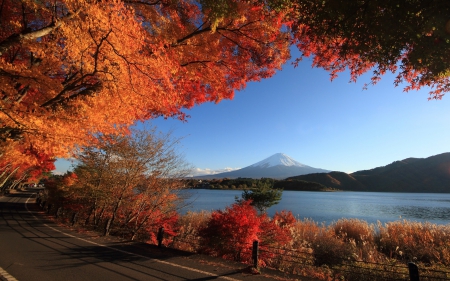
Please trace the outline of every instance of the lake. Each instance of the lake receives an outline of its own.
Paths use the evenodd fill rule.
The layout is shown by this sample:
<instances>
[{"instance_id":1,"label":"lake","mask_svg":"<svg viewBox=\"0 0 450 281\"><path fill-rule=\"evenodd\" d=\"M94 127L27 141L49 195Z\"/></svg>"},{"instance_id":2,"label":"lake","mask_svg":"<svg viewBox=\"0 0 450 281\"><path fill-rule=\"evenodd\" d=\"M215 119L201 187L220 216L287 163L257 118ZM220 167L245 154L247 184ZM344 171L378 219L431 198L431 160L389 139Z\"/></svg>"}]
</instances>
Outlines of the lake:
<instances>
[{"instance_id":1,"label":"lake","mask_svg":"<svg viewBox=\"0 0 450 281\"><path fill-rule=\"evenodd\" d=\"M434 193L396 193L374 192L316 192L294 191L283 191L282 199L279 204L268 209L268 213L271 217L276 211L289 210L300 219L308 218L318 222L329 224L342 218L357 218L372 223L379 221L383 223L405 219L412 221L429 222L439 224L450 224L450 194ZM181 212L223 209L235 202L235 197L242 194L242 190L222 190L195 189L187 191L191 194L190 206Z\"/></svg>"}]
</instances>

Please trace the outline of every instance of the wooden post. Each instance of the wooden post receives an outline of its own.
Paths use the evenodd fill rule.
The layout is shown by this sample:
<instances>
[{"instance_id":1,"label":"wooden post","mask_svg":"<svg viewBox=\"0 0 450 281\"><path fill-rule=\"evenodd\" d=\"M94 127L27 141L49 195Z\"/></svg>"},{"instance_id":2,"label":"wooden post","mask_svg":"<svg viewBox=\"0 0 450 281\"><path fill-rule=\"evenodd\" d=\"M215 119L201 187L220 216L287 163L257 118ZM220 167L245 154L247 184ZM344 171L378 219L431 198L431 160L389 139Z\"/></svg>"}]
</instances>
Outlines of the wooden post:
<instances>
[{"instance_id":1,"label":"wooden post","mask_svg":"<svg viewBox=\"0 0 450 281\"><path fill-rule=\"evenodd\" d=\"M256 239L253 243L252 256L253 264L254 268L258 269L258 249L259 243Z\"/></svg>"},{"instance_id":2,"label":"wooden post","mask_svg":"<svg viewBox=\"0 0 450 281\"><path fill-rule=\"evenodd\" d=\"M73 227L75 223L76 223L78 215L78 213L77 212L73 214L72 219L72 225Z\"/></svg>"},{"instance_id":3,"label":"wooden post","mask_svg":"<svg viewBox=\"0 0 450 281\"><path fill-rule=\"evenodd\" d=\"M418 266L412 262L409 262L408 264L410 279L410 281L420 281L419 275Z\"/></svg>"},{"instance_id":4,"label":"wooden post","mask_svg":"<svg viewBox=\"0 0 450 281\"><path fill-rule=\"evenodd\" d=\"M56 211L55 217L58 218L60 217L62 209L62 207L58 207Z\"/></svg>"},{"instance_id":5,"label":"wooden post","mask_svg":"<svg viewBox=\"0 0 450 281\"><path fill-rule=\"evenodd\" d=\"M162 227L160 227L158 231L157 238L158 244L158 248L161 248L164 234L164 228Z\"/></svg>"}]
</instances>

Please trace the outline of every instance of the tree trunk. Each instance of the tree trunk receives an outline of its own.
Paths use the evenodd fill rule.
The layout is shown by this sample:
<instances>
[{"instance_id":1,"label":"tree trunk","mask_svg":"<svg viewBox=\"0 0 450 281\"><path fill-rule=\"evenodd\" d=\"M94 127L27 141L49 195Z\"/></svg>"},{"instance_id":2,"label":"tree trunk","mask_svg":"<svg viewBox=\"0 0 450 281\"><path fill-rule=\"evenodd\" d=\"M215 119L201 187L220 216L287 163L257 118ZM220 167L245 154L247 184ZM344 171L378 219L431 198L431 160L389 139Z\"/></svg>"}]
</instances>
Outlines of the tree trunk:
<instances>
[{"instance_id":1,"label":"tree trunk","mask_svg":"<svg viewBox=\"0 0 450 281\"><path fill-rule=\"evenodd\" d=\"M133 229L132 234L131 240L133 241L134 240L136 235L138 232L144 225L147 221L149 217L150 216L146 216L143 220L138 226Z\"/></svg>"},{"instance_id":2,"label":"tree trunk","mask_svg":"<svg viewBox=\"0 0 450 281\"><path fill-rule=\"evenodd\" d=\"M93 214L96 206L96 203L93 203L95 204L91 207L89 212L85 221L85 225L88 225L90 220L91 215ZM95 221L95 216L94 218L94 223Z\"/></svg>"},{"instance_id":3,"label":"tree trunk","mask_svg":"<svg viewBox=\"0 0 450 281\"><path fill-rule=\"evenodd\" d=\"M112 223L112 218L109 218L107 221L106 226L105 224L104 236L109 236L111 223Z\"/></svg>"},{"instance_id":4,"label":"tree trunk","mask_svg":"<svg viewBox=\"0 0 450 281\"><path fill-rule=\"evenodd\" d=\"M18 166L17 168L16 168L10 173L9 174L0 185L0 189L2 189L4 185L8 180L19 168Z\"/></svg>"},{"instance_id":5,"label":"tree trunk","mask_svg":"<svg viewBox=\"0 0 450 281\"><path fill-rule=\"evenodd\" d=\"M105 206L103 206L98 217L96 219L94 215L94 223L97 227L99 223L102 219L104 214L105 208Z\"/></svg>"},{"instance_id":6,"label":"tree trunk","mask_svg":"<svg viewBox=\"0 0 450 281\"><path fill-rule=\"evenodd\" d=\"M106 224L104 236L108 236L110 232L111 225L113 224L118 210L121 204L123 198L121 196L116 203L114 208L112 214L111 218L109 219L107 224Z\"/></svg>"}]
</instances>

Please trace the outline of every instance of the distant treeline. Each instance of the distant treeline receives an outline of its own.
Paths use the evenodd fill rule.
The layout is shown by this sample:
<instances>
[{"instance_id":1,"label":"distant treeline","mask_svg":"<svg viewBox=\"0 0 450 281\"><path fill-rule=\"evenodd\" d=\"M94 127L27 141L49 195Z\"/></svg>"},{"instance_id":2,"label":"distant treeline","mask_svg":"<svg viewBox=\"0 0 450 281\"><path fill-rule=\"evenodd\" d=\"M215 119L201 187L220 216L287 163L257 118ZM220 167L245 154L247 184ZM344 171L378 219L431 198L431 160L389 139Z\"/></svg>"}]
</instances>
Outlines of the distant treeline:
<instances>
[{"instance_id":1,"label":"distant treeline","mask_svg":"<svg viewBox=\"0 0 450 281\"><path fill-rule=\"evenodd\" d=\"M202 189L239 189L237 190L251 189L256 187L257 183L261 181L270 183L275 189L279 189L295 191L334 191L339 189L329 188L319 183L301 180L291 179L279 180L268 178L254 179L250 178L246 178L228 179L227 178L223 179L201 180L195 179L187 179L187 186L191 188Z\"/></svg>"}]
</instances>

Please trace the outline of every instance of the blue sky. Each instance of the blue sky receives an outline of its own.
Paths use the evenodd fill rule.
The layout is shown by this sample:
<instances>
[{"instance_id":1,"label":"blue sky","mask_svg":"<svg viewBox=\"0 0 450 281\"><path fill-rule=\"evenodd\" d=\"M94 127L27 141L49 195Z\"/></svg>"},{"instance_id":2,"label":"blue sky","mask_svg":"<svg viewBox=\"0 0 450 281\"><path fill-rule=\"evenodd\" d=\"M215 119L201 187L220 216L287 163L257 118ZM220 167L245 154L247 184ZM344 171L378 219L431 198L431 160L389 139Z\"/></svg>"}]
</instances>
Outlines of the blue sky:
<instances>
[{"instance_id":1,"label":"blue sky","mask_svg":"<svg viewBox=\"0 0 450 281\"><path fill-rule=\"evenodd\" d=\"M156 119L148 122L164 132L173 131L174 137L183 137L179 150L184 156L186 161L192 164L200 174L220 172L226 169L242 168L264 159L276 153L281 152L304 164L314 167L337 171L350 172L387 165L394 161L412 157L422 158L450 151L450 131L448 127L450 116L450 94L439 101L427 101L429 89L423 89L419 91L403 92L403 87L393 87L394 75L385 75L378 84L363 91L364 83L369 82L370 74L360 77L357 83L349 83L349 73L342 73L336 80L330 81L328 71L311 67L310 61L304 60L296 69L289 63L273 77L257 82L249 83L245 89L236 93L234 100L225 100L217 104L210 103L197 106L185 112L191 116L185 123L175 119ZM57 161L57 171L64 171L68 166L67 161Z\"/></svg>"}]
</instances>

